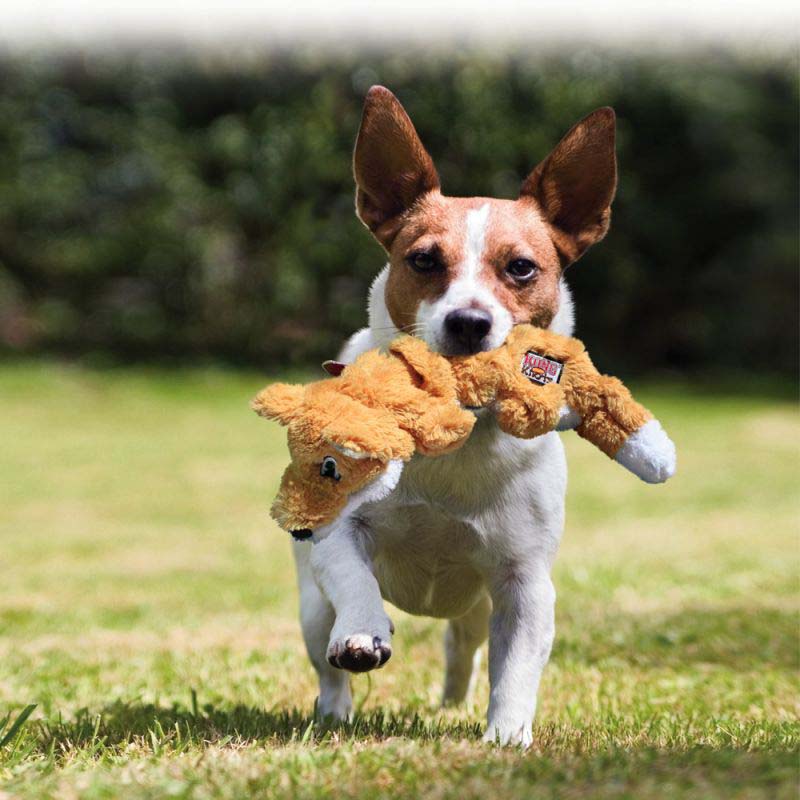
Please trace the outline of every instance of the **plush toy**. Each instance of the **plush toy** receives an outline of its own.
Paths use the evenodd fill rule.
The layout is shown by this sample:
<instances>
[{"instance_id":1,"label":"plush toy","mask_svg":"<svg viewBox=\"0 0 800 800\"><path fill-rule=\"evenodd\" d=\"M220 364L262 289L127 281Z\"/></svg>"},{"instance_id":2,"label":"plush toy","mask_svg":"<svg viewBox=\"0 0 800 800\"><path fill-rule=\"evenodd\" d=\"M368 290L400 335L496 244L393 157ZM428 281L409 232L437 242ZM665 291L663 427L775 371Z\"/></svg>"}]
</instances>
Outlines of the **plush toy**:
<instances>
[{"instance_id":1,"label":"plush toy","mask_svg":"<svg viewBox=\"0 0 800 800\"><path fill-rule=\"evenodd\" d=\"M572 429L617 461L626 443L633 452L630 460L624 460L622 464L648 483L664 482L674 470L674 446L650 412L634 400L629 391L618 378L600 374L594 366L581 341L528 325L521 325L512 329L504 345L495 350L449 359L456 378L460 403L467 407L495 407L499 427L511 435L521 438L531 438L555 429ZM629 438L638 431L643 446L634 448Z\"/></svg>"},{"instance_id":2,"label":"plush toy","mask_svg":"<svg viewBox=\"0 0 800 800\"><path fill-rule=\"evenodd\" d=\"M374 350L360 355L351 365L340 365L339 375L306 385L273 384L258 394L251 405L257 413L287 426L291 462L285 472L271 513L278 523L297 538L309 538L314 530L335 520L347 507L381 499L396 487L404 463L416 453L431 457L453 451L466 441L475 423L475 411L491 409L502 431L519 438L532 438L554 430L574 430L648 483L663 482L675 472L675 448L655 418L635 400L618 379L598 373L580 341L527 325L515 326L504 345L495 350L467 356L444 357L429 350L423 341L406 335L392 342L386 355Z\"/></svg>"},{"instance_id":3,"label":"plush toy","mask_svg":"<svg viewBox=\"0 0 800 800\"><path fill-rule=\"evenodd\" d=\"M475 415L459 406L455 375L446 359L430 351L422 340L405 336L392 344L389 355L369 350L343 369L341 375L305 385L273 384L258 394L251 405L257 413L287 426L291 462L283 475L280 490L272 509L273 518L287 531L309 531L338 517L349 499L388 470L387 480L399 473L398 466L418 452L427 455L443 454L463 444L475 423Z\"/></svg>"}]
</instances>

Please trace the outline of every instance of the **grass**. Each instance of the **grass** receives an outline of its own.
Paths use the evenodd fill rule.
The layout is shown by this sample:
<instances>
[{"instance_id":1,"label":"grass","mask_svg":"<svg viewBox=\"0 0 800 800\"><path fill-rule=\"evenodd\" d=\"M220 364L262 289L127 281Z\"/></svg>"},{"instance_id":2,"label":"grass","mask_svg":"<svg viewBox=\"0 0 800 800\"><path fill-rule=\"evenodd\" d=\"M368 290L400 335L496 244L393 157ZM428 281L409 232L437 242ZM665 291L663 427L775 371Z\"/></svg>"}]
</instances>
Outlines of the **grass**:
<instances>
[{"instance_id":1,"label":"grass","mask_svg":"<svg viewBox=\"0 0 800 800\"><path fill-rule=\"evenodd\" d=\"M442 623L392 612L398 628L393 660L382 672L353 679L359 712L353 724L328 730L312 724L314 677L302 648L289 543L266 514L286 456L282 431L249 413L246 400L265 382L259 375L216 371L91 371L45 363L23 363L0 368L0 553L0 798L92 797L101 798L294 796L299 797L584 797L795 798L798 778L798 448L800 421L793 403L748 392L693 392L679 385L636 387L677 440L680 474L665 487L646 487L573 435L565 435L571 466L567 532L554 575L559 594L556 645L542 684L534 747L530 752L483 747L478 740L489 686L482 675L474 707L440 712Z\"/></svg>"}]
</instances>

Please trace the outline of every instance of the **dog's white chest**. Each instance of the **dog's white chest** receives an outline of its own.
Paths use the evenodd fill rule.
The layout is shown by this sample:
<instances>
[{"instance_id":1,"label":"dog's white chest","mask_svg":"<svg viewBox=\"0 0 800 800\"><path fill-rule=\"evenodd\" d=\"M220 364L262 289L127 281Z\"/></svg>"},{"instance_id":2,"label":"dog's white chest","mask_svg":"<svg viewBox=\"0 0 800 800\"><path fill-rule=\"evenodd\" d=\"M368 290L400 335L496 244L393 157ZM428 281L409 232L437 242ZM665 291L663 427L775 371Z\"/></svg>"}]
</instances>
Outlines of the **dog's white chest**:
<instances>
[{"instance_id":1,"label":"dog's white chest","mask_svg":"<svg viewBox=\"0 0 800 800\"><path fill-rule=\"evenodd\" d=\"M363 510L368 523L374 569L384 598L412 614L452 618L467 612L485 589L484 573L500 560L513 563L516 557L534 548L553 555L557 547L566 471L561 443L556 434L531 442L519 442L498 432L492 420L480 420L469 443L450 455L434 458L419 457L407 465L397 489L390 497ZM535 520L552 519L556 524L537 525Z\"/></svg>"}]
</instances>

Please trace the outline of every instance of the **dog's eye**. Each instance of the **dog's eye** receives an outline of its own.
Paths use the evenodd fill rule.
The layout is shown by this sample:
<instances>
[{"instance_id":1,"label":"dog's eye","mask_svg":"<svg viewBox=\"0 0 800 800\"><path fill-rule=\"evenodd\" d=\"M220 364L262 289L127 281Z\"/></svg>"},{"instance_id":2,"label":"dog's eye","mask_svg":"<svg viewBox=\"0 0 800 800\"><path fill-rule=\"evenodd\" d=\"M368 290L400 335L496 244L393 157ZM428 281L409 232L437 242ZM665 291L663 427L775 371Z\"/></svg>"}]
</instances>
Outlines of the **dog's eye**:
<instances>
[{"instance_id":1,"label":"dog's eye","mask_svg":"<svg viewBox=\"0 0 800 800\"><path fill-rule=\"evenodd\" d=\"M341 477L338 471L336 459L327 455L323 460L320 467L320 474L322 477L331 478L338 481Z\"/></svg>"},{"instance_id":2,"label":"dog's eye","mask_svg":"<svg viewBox=\"0 0 800 800\"><path fill-rule=\"evenodd\" d=\"M409 265L416 271L422 273L426 273L431 272L439 268L440 264L437 258L433 253L427 252L416 252L409 255L406 260Z\"/></svg>"},{"instance_id":3,"label":"dog's eye","mask_svg":"<svg viewBox=\"0 0 800 800\"><path fill-rule=\"evenodd\" d=\"M513 259L507 266L506 270L515 280L523 282L531 280L536 275L538 268L535 263L527 259Z\"/></svg>"}]
</instances>

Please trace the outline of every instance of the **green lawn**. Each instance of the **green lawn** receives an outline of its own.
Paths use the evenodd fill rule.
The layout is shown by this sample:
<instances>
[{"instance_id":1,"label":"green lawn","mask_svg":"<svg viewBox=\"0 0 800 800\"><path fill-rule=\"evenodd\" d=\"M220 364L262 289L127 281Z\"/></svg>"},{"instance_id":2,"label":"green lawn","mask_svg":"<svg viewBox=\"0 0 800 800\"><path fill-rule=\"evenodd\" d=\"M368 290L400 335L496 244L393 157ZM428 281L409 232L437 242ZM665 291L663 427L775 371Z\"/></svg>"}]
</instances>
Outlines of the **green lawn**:
<instances>
[{"instance_id":1,"label":"green lawn","mask_svg":"<svg viewBox=\"0 0 800 800\"><path fill-rule=\"evenodd\" d=\"M0 367L0 720L11 714L0 740L0 797L246 797L256 794L310 797L428 796L437 798L592 797L795 798L798 774L798 496L800 419L792 403L748 394L691 392L679 386L636 388L673 434L679 449L679 474L667 487L647 487L572 434L565 435L571 463L567 532L554 576L559 596L556 646L542 684L534 748L527 752L484 747L479 741L488 685L483 674L474 707L440 712L442 623L391 612L397 626L393 659L383 671L353 679L359 714L351 726L327 731L313 727L314 676L302 649L288 537L277 529L266 513L285 460L283 432L249 412L246 401L265 381L254 373L128 370L93 372L41 362ZM15 735L6 734L27 703L37 708Z\"/></svg>"}]
</instances>

